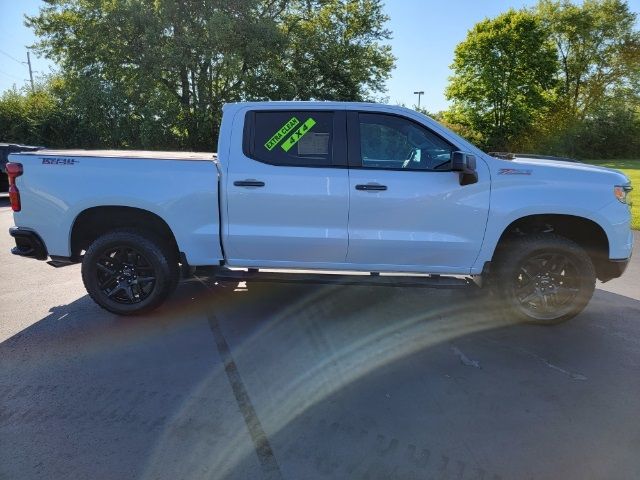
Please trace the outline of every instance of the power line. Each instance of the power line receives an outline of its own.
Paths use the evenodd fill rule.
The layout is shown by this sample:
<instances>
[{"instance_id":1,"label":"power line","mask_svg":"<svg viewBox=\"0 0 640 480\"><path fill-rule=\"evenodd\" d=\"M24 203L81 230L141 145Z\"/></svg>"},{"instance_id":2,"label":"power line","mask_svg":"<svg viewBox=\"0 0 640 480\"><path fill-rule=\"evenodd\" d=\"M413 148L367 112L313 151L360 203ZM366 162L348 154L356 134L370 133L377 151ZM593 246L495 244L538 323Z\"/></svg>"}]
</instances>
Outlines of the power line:
<instances>
[{"instance_id":1,"label":"power line","mask_svg":"<svg viewBox=\"0 0 640 480\"><path fill-rule=\"evenodd\" d=\"M3 51L4 50L0 50L0 53L4 54L4 55L13 60L21 64L24 64L24 62L17 59L8 53Z\"/></svg>"},{"instance_id":2,"label":"power line","mask_svg":"<svg viewBox=\"0 0 640 480\"><path fill-rule=\"evenodd\" d=\"M32 66L30 57L30 53L27 48L27 62L21 61L17 59L10 54L2 50L0 52L7 57L22 65L27 64L28 66L30 82L32 92L35 91ZM20 79L6 72L0 71L0 73L18 80Z\"/></svg>"},{"instance_id":3,"label":"power line","mask_svg":"<svg viewBox=\"0 0 640 480\"><path fill-rule=\"evenodd\" d=\"M8 73L1 70L0 69L0 73L6 76L10 77L19 81L24 81L24 80L17 77L13 75Z\"/></svg>"}]
</instances>

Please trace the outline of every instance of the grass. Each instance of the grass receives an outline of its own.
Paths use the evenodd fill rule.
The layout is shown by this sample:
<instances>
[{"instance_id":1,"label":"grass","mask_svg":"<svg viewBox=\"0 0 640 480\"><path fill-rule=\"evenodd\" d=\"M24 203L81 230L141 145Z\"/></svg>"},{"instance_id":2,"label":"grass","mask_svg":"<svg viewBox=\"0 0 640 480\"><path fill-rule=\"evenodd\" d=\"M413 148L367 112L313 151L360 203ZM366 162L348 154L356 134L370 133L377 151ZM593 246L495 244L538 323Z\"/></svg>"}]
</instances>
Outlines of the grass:
<instances>
[{"instance_id":1,"label":"grass","mask_svg":"<svg viewBox=\"0 0 640 480\"><path fill-rule=\"evenodd\" d=\"M640 159L632 160L627 159L625 160L585 160L585 163L589 163L600 166L612 168L622 171L631 181L634 188L631 194L632 208L632 228L636 230L640 230Z\"/></svg>"}]
</instances>

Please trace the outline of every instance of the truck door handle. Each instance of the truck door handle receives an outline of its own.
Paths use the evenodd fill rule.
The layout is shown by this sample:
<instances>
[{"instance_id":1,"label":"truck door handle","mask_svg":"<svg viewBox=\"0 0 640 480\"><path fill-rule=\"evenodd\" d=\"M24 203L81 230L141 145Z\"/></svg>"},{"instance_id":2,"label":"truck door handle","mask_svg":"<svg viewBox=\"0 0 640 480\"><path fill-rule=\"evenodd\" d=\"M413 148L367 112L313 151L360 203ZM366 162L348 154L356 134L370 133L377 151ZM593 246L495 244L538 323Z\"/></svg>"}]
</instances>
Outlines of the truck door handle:
<instances>
[{"instance_id":1,"label":"truck door handle","mask_svg":"<svg viewBox=\"0 0 640 480\"><path fill-rule=\"evenodd\" d=\"M264 187L265 183L262 181L260 181L252 179L248 179L246 180L238 181L234 181L234 186L245 187Z\"/></svg>"},{"instance_id":2,"label":"truck door handle","mask_svg":"<svg viewBox=\"0 0 640 480\"><path fill-rule=\"evenodd\" d=\"M364 191L383 191L387 190L387 186L375 183L371 183L369 184L359 184L355 186L356 191L357 190Z\"/></svg>"}]
</instances>

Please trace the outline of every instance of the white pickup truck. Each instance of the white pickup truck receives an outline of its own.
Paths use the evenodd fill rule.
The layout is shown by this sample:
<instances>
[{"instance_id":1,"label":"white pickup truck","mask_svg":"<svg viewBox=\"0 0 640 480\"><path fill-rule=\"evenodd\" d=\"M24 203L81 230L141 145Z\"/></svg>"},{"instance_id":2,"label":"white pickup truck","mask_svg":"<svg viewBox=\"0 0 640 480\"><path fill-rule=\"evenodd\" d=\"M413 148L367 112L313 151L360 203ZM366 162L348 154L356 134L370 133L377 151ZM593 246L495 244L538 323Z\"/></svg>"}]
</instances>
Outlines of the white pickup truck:
<instances>
[{"instance_id":1,"label":"white pickup truck","mask_svg":"<svg viewBox=\"0 0 640 480\"><path fill-rule=\"evenodd\" d=\"M172 291L182 272L211 266L219 278L277 278L309 280L308 270L319 271L313 278L353 283L450 285L461 277L488 281L515 317L538 323L553 323L573 317L585 307L594 292L596 277L603 281L622 275L631 254L633 238L630 228L629 181L621 172L583 164L531 159L502 160L490 156L431 119L407 108L375 104L315 102L232 103L224 107L217 154L128 151L38 151L11 155L7 166L15 225L9 232L15 239L14 254L48 261L55 267L82 261L82 277L89 295L103 308L123 316L156 308ZM326 271L361 272L330 277Z\"/></svg>"}]
</instances>

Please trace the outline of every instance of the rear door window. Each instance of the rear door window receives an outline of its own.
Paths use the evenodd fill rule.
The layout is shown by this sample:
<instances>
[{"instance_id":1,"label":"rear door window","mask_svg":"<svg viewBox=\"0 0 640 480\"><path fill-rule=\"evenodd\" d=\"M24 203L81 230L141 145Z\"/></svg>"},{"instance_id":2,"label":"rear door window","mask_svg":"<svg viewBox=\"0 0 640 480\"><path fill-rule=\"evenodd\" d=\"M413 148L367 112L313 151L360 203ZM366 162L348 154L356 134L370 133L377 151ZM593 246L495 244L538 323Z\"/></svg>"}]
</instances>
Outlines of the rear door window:
<instances>
[{"instance_id":1,"label":"rear door window","mask_svg":"<svg viewBox=\"0 0 640 480\"><path fill-rule=\"evenodd\" d=\"M333 148L334 113L330 111L256 111L248 113L245 123L244 145L245 155L258 161L274 165L291 166L332 166Z\"/></svg>"}]
</instances>

